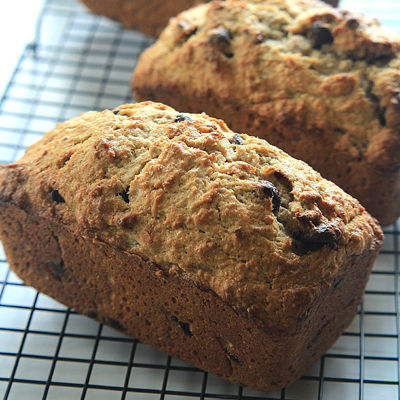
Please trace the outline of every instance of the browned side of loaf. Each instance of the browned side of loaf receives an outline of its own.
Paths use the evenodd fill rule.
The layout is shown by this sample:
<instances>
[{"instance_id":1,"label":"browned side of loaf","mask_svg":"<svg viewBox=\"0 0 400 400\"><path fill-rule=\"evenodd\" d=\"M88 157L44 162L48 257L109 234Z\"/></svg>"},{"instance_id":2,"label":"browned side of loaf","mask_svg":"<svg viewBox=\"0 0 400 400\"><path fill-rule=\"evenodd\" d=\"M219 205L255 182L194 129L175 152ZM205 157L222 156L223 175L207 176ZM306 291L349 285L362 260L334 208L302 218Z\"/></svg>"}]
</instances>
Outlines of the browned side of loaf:
<instances>
[{"instance_id":1,"label":"browned side of loaf","mask_svg":"<svg viewBox=\"0 0 400 400\"><path fill-rule=\"evenodd\" d=\"M153 37L158 37L163 29L167 24L170 18L187 9L198 4L208 2L200 0L177 0L169 1L161 0L157 1L137 0L81 0L91 11L97 14L103 15L111 19L118 21L127 28L138 30ZM338 5L339 0L324 0L328 3L334 6Z\"/></svg>"},{"instance_id":2,"label":"browned side of loaf","mask_svg":"<svg viewBox=\"0 0 400 400\"><path fill-rule=\"evenodd\" d=\"M178 275L166 277L158 266L133 255L129 255L110 246L77 236L67 228L37 216L28 214L23 210L10 203L2 201L0 205L0 233L10 266L24 281L68 306L164 352L212 373L222 378L260 390L269 390L287 386L307 371L313 364L334 342L355 316L377 251L375 246L369 253L350 261L348 272L335 286L328 289L321 297L313 313L304 317L304 322L299 332L290 337L260 329L252 320L241 317L227 303L210 291L202 290L189 280L182 280Z\"/></svg>"},{"instance_id":3,"label":"browned side of loaf","mask_svg":"<svg viewBox=\"0 0 400 400\"><path fill-rule=\"evenodd\" d=\"M158 37L162 30L167 24L170 18L182 11L196 5L205 2L200 0L180 0L168 1L162 0L158 1L136 0L80 0L93 12L102 15L119 22L127 28L138 30L153 37Z\"/></svg>"}]
</instances>

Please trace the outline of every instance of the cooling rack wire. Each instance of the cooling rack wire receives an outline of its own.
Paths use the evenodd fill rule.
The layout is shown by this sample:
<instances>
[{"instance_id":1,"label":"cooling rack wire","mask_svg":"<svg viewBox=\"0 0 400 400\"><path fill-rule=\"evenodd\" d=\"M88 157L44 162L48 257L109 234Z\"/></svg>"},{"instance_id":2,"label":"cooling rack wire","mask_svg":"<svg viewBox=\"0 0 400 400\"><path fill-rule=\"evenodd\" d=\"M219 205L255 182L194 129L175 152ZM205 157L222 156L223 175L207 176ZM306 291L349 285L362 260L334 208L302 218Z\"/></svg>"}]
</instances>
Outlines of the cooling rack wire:
<instances>
[{"instance_id":1,"label":"cooling rack wire","mask_svg":"<svg viewBox=\"0 0 400 400\"><path fill-rule=\"evenodd\" d=\"M385 229L385 243L376 263L357 317L337 342L304 377L287 389L264 393L255 391L226 382L154 350L134 339L122 335L83 316L26 286L10 270L0 245L0 396L7 400L73 400L80 399L91 400L138 399L142 400L223 399L338 400L388 400L399 399L399 267L400 245L399 224ZM57 123L91 109L113 108L122 103L134 101L128 84L140 53L153 42L144 35L122 29L118 24L88 13L85 8L73 0L47 0L39 20L35 43L28 45L20 58L0 105L0 163L8 163L20 157L28 146L36 141ZM395 0L380 3L357 0L344 0L341 6L354 9L379 18L386 25L400 32L400 4Z\"/></svg>"}]
</instances>

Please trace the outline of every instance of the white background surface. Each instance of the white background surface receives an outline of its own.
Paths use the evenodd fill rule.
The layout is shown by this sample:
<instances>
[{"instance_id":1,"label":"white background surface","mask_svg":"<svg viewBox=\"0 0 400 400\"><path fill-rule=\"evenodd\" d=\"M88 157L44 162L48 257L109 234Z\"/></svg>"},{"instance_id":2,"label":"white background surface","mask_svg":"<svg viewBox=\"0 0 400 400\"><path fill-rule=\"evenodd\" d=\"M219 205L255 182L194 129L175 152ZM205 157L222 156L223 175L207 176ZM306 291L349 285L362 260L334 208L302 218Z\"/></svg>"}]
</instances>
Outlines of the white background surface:
<instances>
[{"instance_id":1,"label":"white background surface","mask_svg":"<svg viewBox=\"0 0 400 400\"><path fill-rule=\"evenodd\" d=\"M0 97L2 97L5 89L11 77L17 63L27 43L32 43L34 36L36 22L45 0L0 0L0 91Z\"/></svg>"}]
</instances>

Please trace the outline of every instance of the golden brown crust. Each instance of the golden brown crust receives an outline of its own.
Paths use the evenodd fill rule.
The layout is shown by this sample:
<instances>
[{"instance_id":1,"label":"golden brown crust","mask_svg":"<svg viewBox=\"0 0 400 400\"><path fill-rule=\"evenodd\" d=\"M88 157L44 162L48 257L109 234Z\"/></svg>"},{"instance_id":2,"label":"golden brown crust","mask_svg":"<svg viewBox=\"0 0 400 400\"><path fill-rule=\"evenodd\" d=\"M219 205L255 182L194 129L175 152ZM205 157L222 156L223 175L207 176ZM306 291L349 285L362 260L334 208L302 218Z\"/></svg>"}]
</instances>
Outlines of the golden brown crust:
<instances>
[{"instance_id":1,"label":"golden brown crust","mask_svg":"<svg viewBox=\"0 0 400 400\"><path fill-rule=\"evenodd\" d=\"M0 217L1 235L11 267L28 283L84 313L96 312L98 319L135 336L160 349L234 382L265 390L285 386L304 373L338 336L355 315L373 262L382 242L382 231L358 202L305 164L292 158L263 140L231 132L223 122L204 115L182 114L165 105L148 102L122 106L113 111L90 112L60 124L27 150L23 159L0 168ZM288 347L294 355L289 360L281 353ZM23 255L17 250L23 243L30 243ZM172 325L186 331L170 333Z\"/></svg>"},{"instance_id":2,"label":"golden brown crust","mask_svg":"<svg viewBox=\"0 0 400 400\"><path fill-rule=\"evenodd\" d=\"M118 21L127 28L138 30L153 37L158 37L162 30L167 24L170 18L174 17L179 13L196 5L207 2L207 0L187 0L159 1L137 0L81 0L92 12L103 15L114 20ZM337 6L339 0L326 0L327 3Z\"/></svg>"},{"instance_id":3,"label":"golden brown crust","mask_svg":"<svg viewBox=\"0 0 400 400\"><path fill-rule=\"evenodd\" d=\"M187 11L172 20L156 44L143 53L132 80L132 85L138 99L160 101L188 112L204 112L225 120L235 131L246 132L264 138L296 157L302 159L357 198L384 226L393 223L400 214L400 163L397 155L400 150L400 38L385 31L376 20L369 20L357 14L333 8L315 0L251 1L228 0L212 2Z\"/></svg>"}]
</instances>

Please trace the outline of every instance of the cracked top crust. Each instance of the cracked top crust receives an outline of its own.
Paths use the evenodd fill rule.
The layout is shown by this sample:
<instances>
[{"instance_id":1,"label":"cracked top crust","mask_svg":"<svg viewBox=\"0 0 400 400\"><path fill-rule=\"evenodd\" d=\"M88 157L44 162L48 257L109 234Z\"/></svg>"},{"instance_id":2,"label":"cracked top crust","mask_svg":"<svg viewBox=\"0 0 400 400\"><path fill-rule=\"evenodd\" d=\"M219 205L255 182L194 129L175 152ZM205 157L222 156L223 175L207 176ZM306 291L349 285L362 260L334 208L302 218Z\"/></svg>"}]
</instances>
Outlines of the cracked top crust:
<instances>
[{"instance_id":1,"label":"cracked top crust","mask_svg":"<svg viewBox=\"0 0 400 400\"><path fill-rule=\"evenodd\" d=\"M177 275L191 280L203 290L211 290L228 302L239 312L279 331L294 332L314 302L342 279L351 264L377 250L383 240L380 228L356 200L303 163L292 158L266 141L243 134L234 133L221 121L202 114L182 114L162 104L147 102L120 106L113 111L89 112L60 124L27 150L26 154L20 161L0 167L0 201L13 203L27 212L66 226L77 234L114 247L146 260L165 275Z\"/></svg>"}]
</instances>

